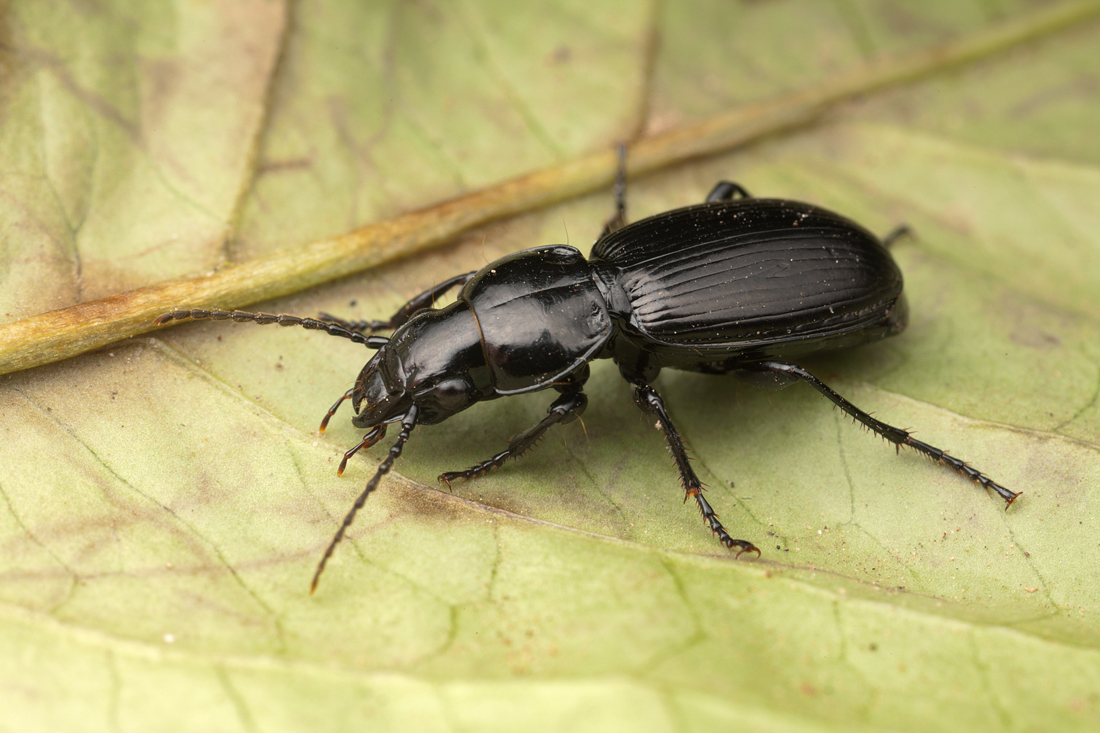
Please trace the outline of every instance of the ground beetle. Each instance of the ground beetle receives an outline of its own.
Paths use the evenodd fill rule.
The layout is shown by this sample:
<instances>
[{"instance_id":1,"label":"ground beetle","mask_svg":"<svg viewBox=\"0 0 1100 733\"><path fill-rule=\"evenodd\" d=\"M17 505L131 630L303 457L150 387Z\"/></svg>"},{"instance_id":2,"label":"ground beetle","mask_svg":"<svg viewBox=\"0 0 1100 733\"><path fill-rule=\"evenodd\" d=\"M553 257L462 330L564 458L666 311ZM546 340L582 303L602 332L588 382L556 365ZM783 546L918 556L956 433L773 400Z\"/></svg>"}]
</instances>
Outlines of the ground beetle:
<instances>
[{"instance_id":1,"label":"ground beetle","mask_svg":"<svg viewBox=\"0 0 1100 733\"><path fill-rule=\"evenodd\" d=\"M625 224L625 166L621 162L616 188L617 215L608 222L587 260L572 246L543 246L508 255L475 272L456 276L413 298L387 321L346 322L322 313L319 319L224 310L177 310L155 319L158 325L174 320L206 319L302 326L342 337L376 350L350 389L326 412L321 431L345 400L352 400L355 426L368 430L360 443L345 453L338 473L358 450L377 444L391 424L400 424L399 436L334 535L315 571L310 592L355 516L400 455L415 426L440 423L477 402L551 388L560 393L541 422L513 438L507 449L466 470L441 474L443 483L480 476L528 450L552 425L569 423L584 412L590 360L611 357L633 390L633 399L642 411L655 416L674 456L686 496L694 499L710 529L728 549L761 554L751 542L731 537L705 498L681 438L652 382L663 367L716 374L735 373L751 382L774 387L803 380L867 428L899 447L908 446L998 494L1009 506L1019 496L963 462L858 409L803 368L787 359L864 344L901 332L908 322L902 275L886 247L902 230L881 240L848 218L809 204L779 199L754 199L736 183L720 182L702 203ZM433 306L440 295L461 286L457 301L441 309ZM389 338L364 333L393 328Z\"/></svg>"}]
</instances>

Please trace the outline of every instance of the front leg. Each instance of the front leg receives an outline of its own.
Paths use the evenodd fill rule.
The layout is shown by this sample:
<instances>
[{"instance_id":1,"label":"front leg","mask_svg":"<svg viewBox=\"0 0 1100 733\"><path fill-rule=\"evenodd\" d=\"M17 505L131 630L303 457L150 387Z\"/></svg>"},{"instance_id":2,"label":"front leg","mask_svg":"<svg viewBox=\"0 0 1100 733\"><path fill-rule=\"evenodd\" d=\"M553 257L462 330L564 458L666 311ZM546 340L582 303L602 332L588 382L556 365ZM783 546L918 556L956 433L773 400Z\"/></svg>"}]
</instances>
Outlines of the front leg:
<instances>
[{"instance_id":1,"label":"front leg","mask_svg":"<svg viewBox=\"0 0 1100 733\"><path fill-rule=\"evenodd\" d=\"M732 538L720 522L718 517L702 494L703 487L691 466L681 437L669 418L662 399L651 385L643 381L637 381L632 384L635 402L642 411L656 416L678 467L685 492L685 503L689 496L695 499L704 519L722 544L731 549L738 549L737 557L746 552L754 552L760 557L760 550L750 542Z\"/></svg>"},{"instance_id":2,"label":"front leg","mask_svg":"<svg viewBox=\"0 0 1100 733\"><path fill-rule=\"evenodd\" d=\"M548 416L535 426L520 434L511 441L507 449L488 459L466 470L442 473L437 479L450 487L452 480L459 479L468 480L482 476L503 465L509 457L517 458L532 447L550 427L556 424L566 424L582 414L587 404L587 398L578 383L575 388L565 392L548 408Z\"/></svg>"},{"instance_id":3,"label":"front leg","mask_svg":"<svg viewBox=\"0 0 1100 733\"><path fill-rule=\"evenodd\" d=\"M401 307L390 319L384 321L378 320L348 322L326 313L320 314L320 319L325 322L336 324L351 331L360 333L395 329L407 322L413 315L422 310L433 308L436 300L455 287L465 285L476 273L476 271L456 276L417 295Z\"/></svg>"}]
</instances>

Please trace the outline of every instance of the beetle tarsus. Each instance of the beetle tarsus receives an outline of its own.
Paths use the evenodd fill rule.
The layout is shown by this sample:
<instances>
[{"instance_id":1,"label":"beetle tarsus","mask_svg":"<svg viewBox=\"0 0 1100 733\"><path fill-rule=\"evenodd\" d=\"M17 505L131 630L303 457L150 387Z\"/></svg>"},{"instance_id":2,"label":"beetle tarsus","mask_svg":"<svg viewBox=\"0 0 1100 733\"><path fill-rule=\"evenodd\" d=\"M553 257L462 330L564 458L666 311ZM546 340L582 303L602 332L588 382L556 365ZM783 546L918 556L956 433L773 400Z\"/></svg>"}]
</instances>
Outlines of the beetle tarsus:
<instances>
[{"instance_id":1,"label":"beetle tarsus","mask_svg":"<svg viewBox=\"0 0 1100 733\"><path fill-rule=\"evenodd\" d=\"M1006 509L1020 496L1020 492L1014 492L995 482L983 473L961 460L951 456L943 450L913 438L910 432L882 422L856 407L802 367L790 363L774 361L762 361L757 364L760 368L795 377L810 385L859 423L894 444L899 452L901 446L908 446L978 484L983 488L994 491L1006 502Z\"/></svg>"},{"instance_id":2,"label":"beetle tarsus","mask_svg":"<svg viewBox=\"0 0 1100 733\"><path fill-rule=\"evenodd\" d=\"M754 544L741 540L733 540L732 544L727 544L727 547L732 550L735 547L740 547L739 551L735 554L735 558L739 558L743 554L747 552L755 552L758 558L761 557L761 552Z\"/></svg>"},{"instance_id":3,"label":"beetle tarsus","mask_svg":"<svg viewBox=\"0 0 1100 733\"><path fill-rule=\"evenodd\" d=\"M911 447L940 464L944 465L978 484L984 489L994 492L1006 502L1006 511L1023 492L1014 492L997 483L980 471L974 468L967 463L951 456L945 451L912 438L908 437L905 442L907 446Z\"/></svg>"}]
</instances>

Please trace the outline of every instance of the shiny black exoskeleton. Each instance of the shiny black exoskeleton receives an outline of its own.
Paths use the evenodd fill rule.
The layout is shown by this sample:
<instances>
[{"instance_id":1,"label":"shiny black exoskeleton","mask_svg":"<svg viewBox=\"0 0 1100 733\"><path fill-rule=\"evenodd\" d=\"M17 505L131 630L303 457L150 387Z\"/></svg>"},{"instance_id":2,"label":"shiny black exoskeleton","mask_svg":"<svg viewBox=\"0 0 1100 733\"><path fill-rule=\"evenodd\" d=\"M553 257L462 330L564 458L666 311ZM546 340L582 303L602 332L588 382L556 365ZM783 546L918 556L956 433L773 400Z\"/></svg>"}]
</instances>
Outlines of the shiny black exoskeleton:
<instances>
[{"instance_id":1,"label":"shiny black exoskeleton","mask_svg":"<svg viewBox=\"0 0 1100 733\"><path fill-rule=\"evenodd\" d=\"M381 440L390 424L400 424L399 436L336 532L316 570L312 588L359 509L391 468L416 425L437 424L480 401L551 388L560 393L541 422L514 438L505 450L469 469L440 475L443 482L477 477L528 450L551 425L570 423L588 404L583 388L593 359L611 358L632 387L636 405L656 417L675 458L686 495L694 499L710 529L727 548L761 553L751 542L732 538L707 502L680 437L653 382L662 368L735 374L770 387L805 381L867 428L898 446L909 446L999 494L1009 506L1018 496L967 464L856 408L803 368L786 360L816 352L859 345L901 332L908 321L901 273L883 241L849 219L809 204L777 199L753 199L735 183L718 183L705 202L624 225L623 175L620 171L617 215L606 227L587 260L572 246L548 246L521 251L449 280L414 298L387 321L346 322L325 315L320 319L219 310L177 310L157 318L158 324L191 318L299 325L344 337L377 350L351 388L324 416L322 430L345 399L353 401L353 425L368 430L361 443L345 453L339 472L354 453ZM435 309L437 297L461 285L456 303ZM363 334L380 329L395 329L390 338Z\"/></svg>"}]
</instances>

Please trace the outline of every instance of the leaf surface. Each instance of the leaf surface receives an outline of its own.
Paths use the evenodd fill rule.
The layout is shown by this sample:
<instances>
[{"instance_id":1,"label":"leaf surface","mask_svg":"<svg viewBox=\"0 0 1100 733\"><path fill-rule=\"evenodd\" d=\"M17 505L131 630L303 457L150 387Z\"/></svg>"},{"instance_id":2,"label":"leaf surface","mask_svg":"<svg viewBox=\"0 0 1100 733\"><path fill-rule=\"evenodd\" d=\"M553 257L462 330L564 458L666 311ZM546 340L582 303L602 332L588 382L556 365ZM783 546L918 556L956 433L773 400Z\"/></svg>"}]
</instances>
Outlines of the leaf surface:
<instances>
[{"instance_id":1,"label":"leaf surface","mask_svg":"<svg viewBox=\"0 0 1100 733\"><path fill-rule=\"evenodd\" d=\"M1100 467L1100 98L1100 28L1095 21L982 63L846 105L815 126L629 183L630 219L702 200L716 180L735 179L756 195L804 199L839 211L882 233L906 222L917 234L894 245L912 308L909 330L895 339L805 364L855 404L970 462L1024 496L1010 509L951 472L874 439L806 387L764 392L729 379L666 371L657 382L726 527L761 547L763 558L732 560L687 505L662 439L610 363L594 364L586 414L495 475L445 491L434 477L484 460L545 415L547 392L493 401L415 433L392 475L368 501L311 598L308 579L329 538L389 445L358 453L338 479L340 453L360 441L346 404L323 436L315 430L326 408L350 386L370 352L320 333L220 323L191 324L0 380L0 706L13 729L104 729L701 730L1091 730L1100 719L1100 546L1096 529ZM17 1L6 10L0 125L0 313L7 320L263 256L611 146L644 124L651 132L827 80L864 61L966 36L1021 12L1015 3L724 3L371 4L230 2L97 4L76 11ZM524 247L565 241L585 250L612 211L609 192L483 228L440 251L263 305L264 311L382 318L431 285Z\"/></svg>"}]
</instances>

